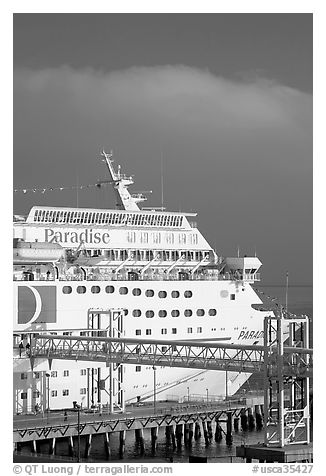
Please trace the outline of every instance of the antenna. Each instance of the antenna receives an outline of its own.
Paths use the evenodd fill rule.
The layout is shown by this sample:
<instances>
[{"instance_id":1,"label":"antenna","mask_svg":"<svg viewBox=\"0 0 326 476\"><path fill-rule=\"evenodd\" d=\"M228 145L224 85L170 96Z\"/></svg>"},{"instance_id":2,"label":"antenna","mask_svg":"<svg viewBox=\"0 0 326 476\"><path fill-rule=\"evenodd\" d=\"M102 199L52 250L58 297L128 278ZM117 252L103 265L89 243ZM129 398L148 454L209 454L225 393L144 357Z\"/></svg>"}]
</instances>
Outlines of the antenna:
<instances>
[{"instance_id":1,"label":"antenna","mask_svg":"<svg viewBox=\"0 0 326 476\"><path fill-rule=\"evenodd\" d=\"M163 172L163 154L161 150L161 206L163 210L164 208L164 189Z\"/></svg>"},{"instance_id":2,"label":"antenna","mask_svg":"<svg viewBox=\"0 0 326 476\"><path fill-rule=\"evenodd\" d=\"M289 274L287 270L286 275L286 285L285 302L285 309L287 313L288 310L288 288L289 278Z\"/></svg>"},{"instance_id":3,"label":"antenna","mask_svg":"<svg viewBox=\"0 0 326 476\"><path fill-rule=\"evenodd\" d=\"M78 172L76 169L76 205L78 209L79 207L79 179Z\"/></svg>"}]
</instances>

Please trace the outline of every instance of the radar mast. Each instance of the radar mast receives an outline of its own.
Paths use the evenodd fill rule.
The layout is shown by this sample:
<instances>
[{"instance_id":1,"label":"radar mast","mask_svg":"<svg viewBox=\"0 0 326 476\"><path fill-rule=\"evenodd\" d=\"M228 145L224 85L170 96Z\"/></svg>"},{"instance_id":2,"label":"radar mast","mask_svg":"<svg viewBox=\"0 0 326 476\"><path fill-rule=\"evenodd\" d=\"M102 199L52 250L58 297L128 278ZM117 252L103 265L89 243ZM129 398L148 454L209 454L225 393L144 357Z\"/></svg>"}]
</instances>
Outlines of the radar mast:
<instances>
[{"instance_id":1,"label":"radar mast","mask_svg":"<svg viewBox=\"0 0 326 476\"><path fill-rule=\"evenodd\" d=\"M113 164L114 160L112 159L113 155L113 152L107 153L103 150L101 156L105 158L101 159L106 163L109 173L111 181L109 181L113 186L115 193L117 202L116 203L116 207L121 210L136 211L140 210L137 203L142 202L148 200L142 193L134 194L130 194L128 187L134 184L133 176L127 176L121 173L121 167L122 166L118 165L117 173L114 169ZM98 183L104 183L103 181Z\"/></svg>"}]
</instances>

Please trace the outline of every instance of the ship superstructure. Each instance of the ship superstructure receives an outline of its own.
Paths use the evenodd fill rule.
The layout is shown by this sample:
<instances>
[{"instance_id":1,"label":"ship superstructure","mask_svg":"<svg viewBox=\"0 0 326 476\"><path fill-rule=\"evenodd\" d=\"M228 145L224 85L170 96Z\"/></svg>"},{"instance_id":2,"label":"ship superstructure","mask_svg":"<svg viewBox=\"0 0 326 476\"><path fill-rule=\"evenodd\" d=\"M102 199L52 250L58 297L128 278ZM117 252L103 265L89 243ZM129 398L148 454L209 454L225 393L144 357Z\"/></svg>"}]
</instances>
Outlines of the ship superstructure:
<instances>
[{"instance_id":1,"label":"ship superstructure","mask_svg":"<svg viewBox=\"0 0 326 476\"><path fill-rule=\"evenodd\" d=\"M253 305L262 303L250 285L260 279L259 270L261 263L257 257L223 258L216 253L201 234L194 221L196 214L139 209L138 204L146 199L143 194L131 195L128 190L134 179L114 170L112 155L102 152L109 174L109 180L116 193L116 209L98 209L34 206L24 220L20 215L14 222L14 330L18 335L40 332L64 333L82 335L107 335L174 340L183 339L255 344L262 343L264 312L254 309ZM18 336L14 343L16 350L14 365L14 412L30 411L37 405L51 409L71 407L73 401L81 402L85 406L107 403L110 393L116 395L116 404L121 405L122 389L126 402L152 398L181 398L185 395L205 395L207 399L224 393L226 385L229 394L234 393L249 376L244 374L229 373L227 383L223 373L185 369L156 368L127 365L116 368L102 364L53 362L50 370L46 360L36 361L32 372L23 349L26 342L23 337L20 350ZM153 386L153 372L155 376L155 392Z\"/></svg>"}]
</instances>

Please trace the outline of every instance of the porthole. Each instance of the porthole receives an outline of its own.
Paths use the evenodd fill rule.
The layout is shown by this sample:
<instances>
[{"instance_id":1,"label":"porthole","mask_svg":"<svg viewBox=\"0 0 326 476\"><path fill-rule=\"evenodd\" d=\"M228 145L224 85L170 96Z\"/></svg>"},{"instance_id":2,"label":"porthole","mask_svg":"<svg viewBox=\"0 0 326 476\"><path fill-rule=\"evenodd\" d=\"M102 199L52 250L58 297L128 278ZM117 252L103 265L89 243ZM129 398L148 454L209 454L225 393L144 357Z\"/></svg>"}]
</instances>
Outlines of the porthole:
<instances>
[{"instance_id":1,"label":"porthole","mask_svg":"<svg viewBox=\"0 0 326 476\"><path fill-rule=\"evenodd\" d=\"M134 296L140 296L141 294L141 289L137 288L134 288L132 292Z\"/></svg>"},{"instance_id":2,"label":"porthole","mask_svg":"<svg viewBox=\"0 0 326 476\"><path fill-rule=\"evenodd\" d=\"M108 294L114 293L115 290L114 286L110 285L108 287L107 285L105 289L106 293L110 293Z\"/></svg>"},{"instance_id":3,"label":"porthole","mask_svg":"<svg viewBox=\"0 0 326 476\"><path fill-rule=\"evenodd\" d=\"M165 310L159 310L159 317L166 317L167 315L167 311Z\"/></svg>"},{"instance_id":4,"label":"porthole","mask_svg":"<svg viewBox=\"0 0 326 476\"><path fill-rule=\"evenodd\" d=\"M145 293L147 297L153 297L154 295L154 291L150 289L148 291L147 289Z\"/></svg>"},{"instance_id":5,"label":"porthole","mask_svg":"<svg viewBox=\"0 0 326 476\"><path fill-rule=\"evenodd\" d=\"M191 309L187 309L184 311L184 315L187 317L191 317L193 313Z\"/></svg>"},{"instance_id":6,"label":"porthole","mask_svg":"<svg viewBox=\"0 0 326 476\"><path fill-rule=\"evenodd\" d=\"M172 318L173 317L179 317L180 313L180 311L175 309L171 311Z\"/></svg>"},{"instance_id":7,"label":"porthole","mask_svg":"<svg viewBox=\"0 0 326 476\"><path fill-rule=\"evenodd\" d=\"M152 310L147 310L146 313L146 317L149 318L153 318L154 316L154 311Z\"/></svg>"},{"instance_id":8,"label":"porthole","mask_svg":"<svg viewBox=\"0 0 326 476\"><path fill-rule=\"evenodd\" d=\"M133 313L132 313L134 317L140 317L141 315L141 310L137 309L133 310Z\"/></svg>"},{"instance_id":9,"label":"porthole","mask_svg":"<svg viewBox=\"0 0 326 476\"><path fill-rule=\"evenodd\" d=\"M158 296L161 298L166 298L167 296L167 292L165 291L159 291Z\"/></svg>"},{"instance_id":10,"label":"porthole","mask_svg":"<svg viewBox=\"0 0 326 476\"><path fill-rule=\"evenodd\" d=\"M72 290L72 287L70 286L65 286L62 288L63 294L71 294Z\"/></svg>"},{"instance_id":11,"label":"porthole","mask_svg":"<svg viewBox=\"0 0 326 476\"><path fill-rule=\"evenodd\" d=\"M197 316L204 316L205 314L205 313L204 309L197 309L197 313L196 311Z\"/></svg>"},{"instance_id":12,"label":"porthole","mask_svg":"<svg viewBox=\"0 0 326 476\"><path fill-rule=\"evenodd\" d=\"M86 293L86 287L84 286L78 286L77 288L77 292L78 294L82 294Z\"/></svg>"},{"instance_id":13,"label":"porthole","mask_svg":"<svg viewBox=\"0 0 326 476\"><path fill-rule=\"evenodd\" d=\"M92 286L91 288L91 292L95 294L100 293L100 287L98 286Z\"/></svg>"},{"instance_id":14,"label":"porthole","mask_svg":"<svg viewBox=\"0 0 326 476\"><path fill-rule=\"evenodd\" d=\"M127 316L129 312L128 309L124 309L124 315Z\"/></svg>"},{"instance_id":15,"label":"porthole","mask_svg":"<svg viewBox=\"0 0 326 476\"><path fill-rule=\"evenodd\" d=\"M210 317L211 316L216 316L217 312L217 310L215 309L209 309L208 313Z\"/></svg>"},{"instance_id":16,"label":"porthole","mask_svg":"<svg viewBox=\"0 0 326 476\"><path fill-rule=\"evenodd\" d=\"M193 294L192 295L192 291L188 290L187 289L184 293L184 297L187 298L191 298Z\"/></svg>"},{"instance_id":17,"label":"porthole","mask_svg":"<svg viewBox=\"0 0 326 476\"><path fill-rule=\"evenodd\" d=\"M180 296L180 292L175 290L174 292L173 290L171 294L172 298L178 298Z\"/></svg>"},{"instance_id":18,"label":"porthole","mask_svg":"<svg viewBox=\"0 0 326 476\"><path fill-rule=\"evenodd\" d=\"M120 287L119 292L121 295L125 295L128 294L128 288L126 287Z\"/></svg>"}]
</instances>

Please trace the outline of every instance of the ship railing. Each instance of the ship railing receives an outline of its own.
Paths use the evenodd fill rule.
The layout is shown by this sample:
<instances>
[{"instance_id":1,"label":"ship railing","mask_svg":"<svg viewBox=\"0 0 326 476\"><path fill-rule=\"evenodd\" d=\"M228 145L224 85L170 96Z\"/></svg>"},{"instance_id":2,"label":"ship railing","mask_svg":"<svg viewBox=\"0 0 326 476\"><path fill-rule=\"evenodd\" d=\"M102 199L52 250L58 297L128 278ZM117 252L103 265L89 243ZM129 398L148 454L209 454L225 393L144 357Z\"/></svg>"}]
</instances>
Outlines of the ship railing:
<instances>
[{"instance_id":1,"label":"ship railing","mask_svg":"<svg viewBox=\"0 0 326 476\"><path fill-rule=\"evenodd\" d=\"M253 282L260 281L260 273L251 274L247 274L243 276L226 273L221 274L217 272L204 272L196 273L193 275L189 272L186 277L182 278L175 274L167 274L163 272L162 273L158 273L139 275L135 279L135 274L131 277L126 273L121 274L111 273L89 273L86 278L87 281L149 281L178 281L182 280L197 281L221 281L225 280L238 281L244 281ZM17 275L13 275L13 281L56 281L53 275L49 276L43 275L38 276L34 274L33 279L29 279L25 276ZM61 274L58 279L60 281L84 281L84 277L82 273L78 274L71 274L67 273L65 274Z\"/></svg>"}]
</instances>

